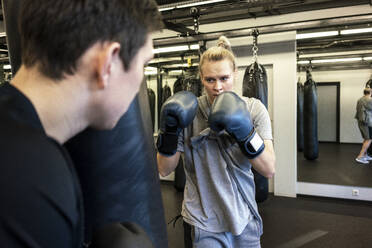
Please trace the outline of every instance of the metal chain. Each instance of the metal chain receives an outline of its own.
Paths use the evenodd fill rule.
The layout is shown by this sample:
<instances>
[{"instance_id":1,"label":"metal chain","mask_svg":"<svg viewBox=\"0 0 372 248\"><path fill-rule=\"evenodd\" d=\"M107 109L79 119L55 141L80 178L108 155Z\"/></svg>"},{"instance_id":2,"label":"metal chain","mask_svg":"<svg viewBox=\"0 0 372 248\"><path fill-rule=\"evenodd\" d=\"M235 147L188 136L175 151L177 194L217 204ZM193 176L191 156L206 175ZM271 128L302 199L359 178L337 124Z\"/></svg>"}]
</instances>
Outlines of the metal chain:
<instances>
[{"instance_id":1,"label":"metal chain","mask_svg":"<svg viewBox=\"0 0 372 248\"><path fill-rule=\"evenodd\" d=\"M252 52L253 52L252 63L256 63L258 59L258 41L257 43L258 36L259 34L258 29L254 29L252 32L253 39L253 43Z\"/></svg>"},{"instance_id":2,"label":"metal chain","mask_svg":"<svg viewBox=\"0 0 372 248\"><path fill-rule=\"evenodd\" d=\"M252 63L257 62L258 58L258 48L256 44L253 44L252 50L253 54L252 60L254 62Z\"/></svg>"}]
</instances>

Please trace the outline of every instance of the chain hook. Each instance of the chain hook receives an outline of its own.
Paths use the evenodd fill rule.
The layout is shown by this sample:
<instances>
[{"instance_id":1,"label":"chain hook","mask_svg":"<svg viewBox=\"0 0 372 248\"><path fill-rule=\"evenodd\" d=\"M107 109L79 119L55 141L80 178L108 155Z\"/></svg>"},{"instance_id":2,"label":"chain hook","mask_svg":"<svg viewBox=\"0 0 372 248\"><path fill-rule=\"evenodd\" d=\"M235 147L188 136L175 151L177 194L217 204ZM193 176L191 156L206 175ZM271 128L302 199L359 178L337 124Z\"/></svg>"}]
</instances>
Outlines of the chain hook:
<instances>
[{"instance_id":1,"label":"chain hook","mask_svg":"<svg viewBox=\"0 0 372 248\"><path fill-rule=\"evenodd\" d=\"M253 58L252 56L253 63L256 63L258 59L258 40L257 42L258 38L259 32L257 28L254 28L252 31L251 35L253 36L253 48L252 46Z\"/></svg>"}]
</instances>

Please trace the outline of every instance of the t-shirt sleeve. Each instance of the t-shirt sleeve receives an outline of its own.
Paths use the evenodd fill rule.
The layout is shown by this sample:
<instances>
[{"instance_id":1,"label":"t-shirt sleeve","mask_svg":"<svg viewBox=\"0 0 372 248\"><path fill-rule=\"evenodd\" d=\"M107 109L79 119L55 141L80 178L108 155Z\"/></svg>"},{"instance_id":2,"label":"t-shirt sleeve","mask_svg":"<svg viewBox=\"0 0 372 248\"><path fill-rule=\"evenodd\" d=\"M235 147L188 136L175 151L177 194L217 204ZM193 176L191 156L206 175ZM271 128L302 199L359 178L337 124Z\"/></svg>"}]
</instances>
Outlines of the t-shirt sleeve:
<instances>
[{"instance_id":1,"label":"t-shirt sleeve","mask_svg":"<svg viewBox=\"0 0 372 248\"><path fill-rule=\"evenodd\" d=\"M255 99L250 99L250 101L254 101L252 103L247 105L251 105L249 108L254 126L257 132L261 137L264 140L272 140L273 138L272 133L271 122L269 114L265 106L259 100Z\"/></svg>"},{"instance_id":2,"label":"t-shirt sleeve","mask_svg":"<svg viewBox=\"0 0 372 248\"><path fill-rule=\"evenodd\" d=\"M368 111L372 111L372 99L367 99L365 106L365 107Z\"/></svg>"}]
</instances>

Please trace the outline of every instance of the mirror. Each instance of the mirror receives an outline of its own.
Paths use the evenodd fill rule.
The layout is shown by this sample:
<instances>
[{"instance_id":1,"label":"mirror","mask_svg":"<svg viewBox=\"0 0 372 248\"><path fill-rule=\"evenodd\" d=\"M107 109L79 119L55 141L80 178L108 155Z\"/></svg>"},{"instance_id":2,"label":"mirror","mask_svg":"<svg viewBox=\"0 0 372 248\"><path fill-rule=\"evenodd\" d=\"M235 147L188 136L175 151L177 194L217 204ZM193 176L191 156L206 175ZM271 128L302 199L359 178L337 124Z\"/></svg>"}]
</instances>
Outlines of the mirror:
<instances>
[{"instance_id":1,"label":"mirror","mask_svg":"<svg viewBox=\"0 0 372 248\"><path fill-rule=\"evenodd\" d=\"M301 39L297 39L298 61L298 79L303 84L306 80L306 70L310 69L312 77L317 85L317 116L318 158L314 160L307 160L304 155L305 151L298 151L297 156L297 178L299 182L304 182L350 186L372 187L371 171L372 162L366 165L358 163L355 160L361 149L363 140L358 127L357 121L354 117L356 112L356 104L359 98L363 96L363 90L372 73L372 52L370 43L371 38L361 31L369 29L369 24L352 26L346 23L342 26L320 29L307 30L299 33L305 33L332 32L336 30L336 35L330 37ZM309 118L304 112L304 122ZM308 142L308 139L303 141Z\"/></svg>"}]
</instances>

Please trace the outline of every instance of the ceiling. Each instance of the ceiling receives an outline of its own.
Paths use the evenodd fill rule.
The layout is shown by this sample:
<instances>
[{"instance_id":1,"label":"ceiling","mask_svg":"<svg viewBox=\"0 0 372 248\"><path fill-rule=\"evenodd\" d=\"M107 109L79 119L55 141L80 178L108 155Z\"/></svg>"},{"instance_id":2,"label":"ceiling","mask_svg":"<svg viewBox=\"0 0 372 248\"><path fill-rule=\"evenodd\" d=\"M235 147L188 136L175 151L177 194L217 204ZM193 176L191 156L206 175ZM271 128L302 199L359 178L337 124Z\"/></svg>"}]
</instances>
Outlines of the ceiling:
<instances>
[{"instance_id":1,"label":"ceiling","mask_svg":"<svg viewBox=\"0 0 372 248\"><path fill-rule=\"evenodd\" d=\"M238 36L240 32L233 32L235 29L227 30L223 30L214 36L209 33L195 32L193 26L196 20L201 25L222 23L228 21L247 19L257 19L263 17L279 17L286 14L317 10L322 10L340 7L347 7L361 5L368 5L372 6L372 0L243 0L222 1L214 3L196 6L197 10L190 11L194 7L181 7L183 5L210 1L189 1L157 0L160 9L173 8L173 9L162 11L163 19L167 29L177 32L179 37L195 38L195 40L203 40L214 39L223 33ZM332 53L336 54L332 58L344 57L343 52L352 50L367 51L371 51L371 54L363 54L363 56L372 56L372 36L370 32L366 34L356 34L344 36L339 35L331 37L303 39L304 40L297 40L297 45L298 55L303 59L307 59L306 55L317 54L321 57L323 53ZM295 30L299 33L317 32L331 30L337 30L372 27L372 12L370 16L354 16L337 20L330 20L315 22L311 25L307 23L288 23L285 25L281 25L259 28L261 34L264 32L268 33L280 30L288 31ZM333 69L358 68L371 68L371 63L359 62L317 66L316 69L325 70L330 69L330 65ZM182 40L174 38L165 40L155 40L155 45L170 44L174 41L181 42ZM196 55L197 51L191 51L187 52L179 52L178 55L186 56ZM162 57L172 57L177 56L177 53L161 54ZM169 64L180 63L180 60L167 63L163 61L162 66ZM250 30L245 31L241 31L240 34L247 34ZM353 53L346 56L353 57ZM314 57L312 59L318 59Z\"/></svg>"},{"instance_id":2,"label":"ceiling","mask_svg":"<svg viewBox=\"0 0 372 248\"><path fill-rule=\"evenodd\" d=\"M223 1L204 5L196 6L200 14L200 22L204 24L235 20L239 19L256 18L266 16L282 15L285 14L305 11L325 9L330 8L352 6L364 4L372 4L372 0L233 0L229 1ZM176 8L184 3L207 2L209 1L185 1L163 0L157 0L160 9L167 7L176 7L175 9L162 12L164 21L171 24L179 24L185 26L190 26L194 23L192 15L190 12L191 7L185 8Z\"/></svg>"},{"instance_id":3,"label":"ceiling","mask_svg":"<svg viewBox=\"0 0 372 248\"><path fill-rule=\"evenodd\" d=\"M200 25L224 23L222 22L247 19L257 20L262 17L279 17L286 14L304 12L302 11L322 10L331 8L364 5L372 5L372 0L238 0L224 1L191 7L180 8L180 5L209 2L206 0L192 0L188 1L166 0L156 0L159 6L159 9L172 8L171 10L161 11L166 28L175 31L181 37L199 37L198 40L206 40L205 37L214 37L209 34L205 34L200 31L197 35L193 26L196 19ZM326 52L339 52L352 50L372 50L372 36L370 32L369 34L358 34L352 35L298 40L297 43L298 54L304 58L308 54L320 54ZM338 30L348 28L362 28L372 26L372 18L365 18L356 16L352 23L347 19L336 22L321 22L321 25L302 25L294 23L283 25L259 28L260 33L269 33L273 30L285 30L290 26L289 30L297 30L298 33L309 32L315 32L333 29ZM5 37L0 37L0 62L4 63L8 63L8 55L6 41ZM164 54L160 56L167 57L181 56L188 57L194 55L198 55L198 51L191 51L187 53L183 52ZM175 61L161 64L163 65L175 63L179 63L181 61ZM227 33L232 30L221 30L221 33ZM369 67L371 66L365 63L359 66ZM1 11L0 16L0 20L4 19ZM193 61L199 60L194 57ZM171 38L168 42L172 42Z\"/></svg>"}]
</instances>

